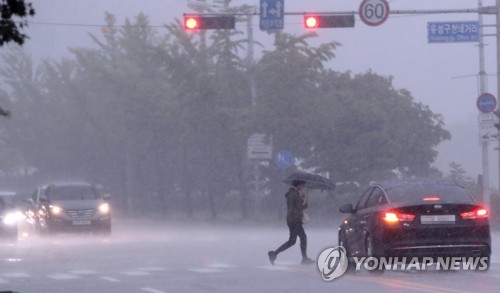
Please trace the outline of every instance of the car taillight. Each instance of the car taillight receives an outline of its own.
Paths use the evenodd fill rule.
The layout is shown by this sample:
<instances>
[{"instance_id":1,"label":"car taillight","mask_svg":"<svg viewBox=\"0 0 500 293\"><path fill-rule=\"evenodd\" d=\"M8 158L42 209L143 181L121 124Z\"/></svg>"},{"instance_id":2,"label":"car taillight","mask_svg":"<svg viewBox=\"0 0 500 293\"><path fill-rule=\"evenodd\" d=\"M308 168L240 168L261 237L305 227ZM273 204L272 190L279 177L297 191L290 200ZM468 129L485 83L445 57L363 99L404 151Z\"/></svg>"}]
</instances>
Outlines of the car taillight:
<instances>
[{"instance_id":1,"label":"car taillight","mask_svg":"<svg viewBox=\"0 0 500 293\"><path fill-rule=\"evenodd\" d=\"M424 196L423 201L439 201L442 200L438 197L425 197Z\"/></svg>"},{"instance_id":2,"label":"car taillight","mask_svg":"<svg viewBox=\"0 0 500 293\"><path fill-rule=\"evenodd\" d=\"M475 219L486 218L488 217L488 213L487 209L483 208L480 208L473 211L466 212L460 213L461 218L464 219Z\"/></svg>"},{"instance_id":3,"label":"car taillight","mask_svg":"<svg viewBox=\"0 0 500 293\"><path fill-rule=\"evenodd\" d=\"M392 212L386 212L383 219L387 222L393 223L394 222L407 222L412 221L414 220L416 216L412 214L408 214Z\"/></svg>"}]
</instances>

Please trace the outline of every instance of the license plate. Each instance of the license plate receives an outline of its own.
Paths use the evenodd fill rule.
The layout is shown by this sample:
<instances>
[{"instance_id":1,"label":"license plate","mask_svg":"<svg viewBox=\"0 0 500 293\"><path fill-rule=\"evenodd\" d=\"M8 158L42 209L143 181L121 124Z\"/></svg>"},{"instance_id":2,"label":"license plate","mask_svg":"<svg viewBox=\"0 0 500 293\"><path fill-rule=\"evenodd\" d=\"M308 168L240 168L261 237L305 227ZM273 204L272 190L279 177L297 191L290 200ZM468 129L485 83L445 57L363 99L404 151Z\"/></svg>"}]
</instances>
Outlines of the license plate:
<instances>
[{"instance_id":1,"label":"license plate","mask_svg":"<svg viewBox=\"0 0 500 293\"><path fill-rule=\"evenodd\" d=\"M89 220L75 220L74 222L73 220L73 225L90 225L91 223L91 221Z\"/></svg>"},{"instance_id":2,"label":"license plate","mask_svg":"<svg viewBox=\"0 0 500 293\"><path fill-rule=\"evenodd\" d=\"M455 215L424 215L420 217L421 221L421 224L453 224L457 221Z\"/></svg>"}]
</instances>

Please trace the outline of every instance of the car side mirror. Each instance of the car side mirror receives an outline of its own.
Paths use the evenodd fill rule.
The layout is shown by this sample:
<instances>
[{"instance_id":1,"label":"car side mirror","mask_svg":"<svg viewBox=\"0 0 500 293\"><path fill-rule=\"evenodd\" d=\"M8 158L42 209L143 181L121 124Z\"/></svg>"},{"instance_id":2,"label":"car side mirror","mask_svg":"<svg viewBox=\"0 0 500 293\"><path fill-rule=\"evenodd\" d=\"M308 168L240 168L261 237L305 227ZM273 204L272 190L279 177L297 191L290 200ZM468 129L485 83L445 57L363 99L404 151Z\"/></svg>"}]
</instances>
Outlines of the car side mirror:
<instances>
[{"instance_id":1,"label":"car side mirror","mask_svg":"<svg viewBox=\"0 0 500 293\"><path fill-rule=\"evenodd\" d=\"M341 206L339 210L342 213L354 213L354 208L352 204L346 204L342 206Z\"/></svg>"},{"instance_id":2,"label":"car side mirror","mask_svg":"<svg viewBox=\"0 0 500 293\"><path fill-rule=\"evenodd\" d=\"M111 194L105 194L102 196L104 200L110 200L111 198Z\"/></svg>"}]
</instances>

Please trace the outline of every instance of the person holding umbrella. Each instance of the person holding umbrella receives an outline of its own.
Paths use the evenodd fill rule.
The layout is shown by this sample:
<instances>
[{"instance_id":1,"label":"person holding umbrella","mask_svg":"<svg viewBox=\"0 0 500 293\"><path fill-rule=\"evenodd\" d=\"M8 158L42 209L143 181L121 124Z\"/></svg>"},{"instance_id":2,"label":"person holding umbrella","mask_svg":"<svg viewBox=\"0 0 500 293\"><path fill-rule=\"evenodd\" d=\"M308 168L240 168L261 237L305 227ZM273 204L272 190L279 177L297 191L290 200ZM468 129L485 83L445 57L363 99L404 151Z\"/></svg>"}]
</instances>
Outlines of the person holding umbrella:
<instances>
[{"instance_id":1,"label":"person holding umbrella","mask_svg":"<svg viewBox=\"0 0 500 293\"><path fill-rule=\"evenodd\" d=\"M274 251L269 251L268 256L271 263L273 266L278 254L295 245L298 236L300 239L300 245L302 256L302 264L310 264L314 263L307 255L307 237L303 227L303 218L304 214L303 211L308 208L308 204L299 192L305 187L307 182L304 180L293 180L290 188L286 194L287 208L287 215L286 219L290 234L288 241L283 244L277 249Z\"/></svg>"}]
</instances>

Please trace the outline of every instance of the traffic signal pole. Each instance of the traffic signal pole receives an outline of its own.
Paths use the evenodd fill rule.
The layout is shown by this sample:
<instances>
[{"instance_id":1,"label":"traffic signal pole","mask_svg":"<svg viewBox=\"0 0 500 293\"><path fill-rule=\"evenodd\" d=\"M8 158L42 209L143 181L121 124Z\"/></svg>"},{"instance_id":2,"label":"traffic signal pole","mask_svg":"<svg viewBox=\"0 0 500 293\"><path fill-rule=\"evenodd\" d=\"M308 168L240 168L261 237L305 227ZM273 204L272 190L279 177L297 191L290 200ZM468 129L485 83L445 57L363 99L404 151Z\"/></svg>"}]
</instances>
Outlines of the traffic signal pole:
<instances>
[{"instance_id":1,"label":"traffic signal pole","mask_svg":"<svg viewBox=\"0 0 500 293\"><path fill-rule=\"evenodd\" d=\"M496 30L497 44L496 48L497 50L497 99L500 95L500 0L496 0ZM500 194L500 128L498 131L498 146L499 174L499 187L498 191Z\"/></svg>"},{"instance_id":2,"label":"traffic signal pole","mask_svg":"<svg viewBox=\"0 0 500 293\"><path fill-rule=\"evenodd\" d=\"M485 206L489 207L490 198L491 194L489 178L490 178L489 171L489 141L484 139L481 140L482 154L482 178L481 187L483 198L483 202ZM485 70L484 45L484 38L483 15L479 13L479 68L479 95L487 92L487 78ZM483 7L483 0L478 0L478 10L481 10ZM483 113L478 115L484 115Z\"/></svg>"}]
</instances>

